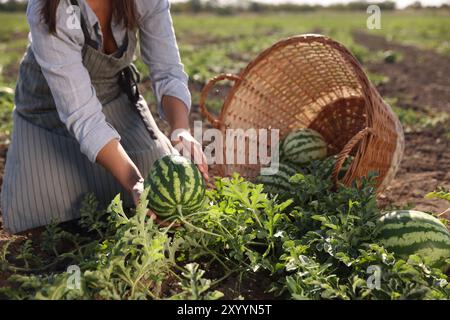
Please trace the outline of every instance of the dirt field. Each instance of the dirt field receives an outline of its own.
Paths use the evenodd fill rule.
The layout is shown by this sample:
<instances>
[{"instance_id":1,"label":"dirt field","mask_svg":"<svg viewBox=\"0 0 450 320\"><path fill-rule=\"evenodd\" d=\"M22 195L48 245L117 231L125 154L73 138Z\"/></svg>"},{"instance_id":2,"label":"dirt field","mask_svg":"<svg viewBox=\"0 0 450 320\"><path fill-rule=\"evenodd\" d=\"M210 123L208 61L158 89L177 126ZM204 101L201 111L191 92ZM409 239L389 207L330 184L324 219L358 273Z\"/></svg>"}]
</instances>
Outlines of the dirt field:
<instances>
[{"instance_id":1,"label":"dirt field","mask_svg":"<svg viewBox=\"0 0 450 320\"><path fill-rule=\"evenodd\" d=\"M401 53L404 58L396 64L382 63L370 64L366 67L371 71L383 74L390 79L388 84L382 84L378 88L384 97L398 97L398 107L405 109L411 109L422 114L450 113L450 62L450 58L435 53L431 51L421 50L414 47L388 43L385 39L364 34L356 34L355 38L357 42L372 50L394 50ZM446 121L433 127L411 132L405 128L406 149L400 169L395 179L387 190L381 197L383 204L393 203L399 205L411 204L418 210L435 212L440 213L449 208L445 201L423 199L425 195L440 186L450 188L450 140L446 136L450 129L450 123Z\"/></svg>"}]
</instances>

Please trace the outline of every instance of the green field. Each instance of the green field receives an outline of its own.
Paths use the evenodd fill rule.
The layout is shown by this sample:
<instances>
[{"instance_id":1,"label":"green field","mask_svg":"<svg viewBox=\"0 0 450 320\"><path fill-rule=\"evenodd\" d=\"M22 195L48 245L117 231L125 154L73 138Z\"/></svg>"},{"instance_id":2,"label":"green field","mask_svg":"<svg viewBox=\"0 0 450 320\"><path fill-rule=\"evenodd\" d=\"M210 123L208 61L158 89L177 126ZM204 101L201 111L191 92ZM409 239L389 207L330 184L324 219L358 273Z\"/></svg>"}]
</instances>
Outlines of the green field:
<instances>
[{"instance_id":1,"label":"green field","mask_svg":"<svg viewBox=\"0 0 450 320\"><path fill-rule=\"evenodd\" d=\"M293 14L263 15L250 15L231 17L222 17L203 15L193 17L184 15L174 17L175 27L179 40L183 60L189 73L193 79L202 81L220 72L227 72L236 73L261 51L282 38L305 33L321 33L329 36L343 43L363 62L377 58L377 54L355 44L352 37L352 32L366 32L380 35L397 42L411 44L424 48L432 49L443 54L449 54L450 15L432 12L424 13L387 13L382 15L382 30L371 31L366 28L367 14L326 12L320 13Z\"/></svg>"},{"instance_id":2,"label":"green field","mask_svg":"<svg viewBox=\"0 0 450 320\"><path fill-rule=\"evenodd\" d=\"M366 32L384 36L388 39L396 42L416 45L423 48L432 49L442 54L449 55L450 13L429 11L419 13L415 12L386 13L382 15L382 30L367 30L366 25L367 14L329 12L325 11L318 13L292 14L280 14L225 16L176 14L173 18L182 58L191 79L201 82L220 72L236 73L261 51L280 39L299 34L312 32L325 34L345 44L362 62L376 58L377 54L355 44L352 37L352 32ZM26 46L27 41L26 37L28 28L24 14L0 13L1 24L0 29L0 55L1 85L14 85L15 75L7 72L17 66Z\"/></svg>"},{"instance_id":3,"label":"green field","mask_svg":"<svg viewBox=\"0 0 450 320\"><path fill-rule=\"evenodd\" d=\"M220 73L237 73L260 52L280 39L304 33L320 33L325 34L345 44L357 57L362 63L375 62L383 58L383 52L373 52L354 42L352 32L364 32L381 36L398 43L412 44L421 48L434 50L440 54L449 55L450 13L446 12L432 11L383 13L382 18L382 30L367 30L366 25L366 13L321 11L312 13L296 14L267 14L261 15L249 14L234 16L219 16L207 14L192 15L176 13L173 17L182 59L191 81L202 84L212 77ZM28 28L24 14L0 13L0 80L0 86L14 87L17 75L17 68L27 44L27 32ZM0 111L0 117L6 122L11 109L5 103ZM381 83L387 80L382 74L373 73L369 75L375 83ZM143 74L148 75L148 69L138 60L137 65ZM198 102L198 92L193 92L194 104ZM147 93L146 98L153 102L152 93ZM220 103L216 102L214 108L220 108Z\"/></svg>"}]
</instances>

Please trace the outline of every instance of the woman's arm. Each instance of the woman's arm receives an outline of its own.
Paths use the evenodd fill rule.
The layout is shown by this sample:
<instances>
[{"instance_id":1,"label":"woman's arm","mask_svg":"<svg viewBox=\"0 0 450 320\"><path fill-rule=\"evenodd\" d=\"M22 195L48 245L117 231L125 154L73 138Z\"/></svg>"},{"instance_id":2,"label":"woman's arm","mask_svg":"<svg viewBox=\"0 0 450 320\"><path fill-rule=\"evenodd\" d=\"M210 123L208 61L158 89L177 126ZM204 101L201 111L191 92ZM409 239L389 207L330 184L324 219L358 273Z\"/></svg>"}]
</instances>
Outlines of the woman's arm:
<instances>
[{"instance_id":1,"label":"woman's arm","mask_svg":"<svg viewBox=\"0 0 450 320\"><path fill-rule=\"evenodd\" d=\"M180 129L184 129L189 130L190 127L189 122L189 113L188 109L184 103L176 97L164 95L162 99L162 106L165 117L171 128L171 132Z\"/></svg>"},{"instance_id":2,"label":"woman's arm","mask_svg":"<svg viewBox=\"0 0 450 320\"><path fill-rule=\"evenodd\" d=\"M136 0L136 5L139 16L139 24L140 46L142 58L144 62L149 68L154 92L156 97L158 112L163 119L169 120L163 106L163 97L168 96L179 99L181 103L174 103L178 106L185 108L189 112L191 105L191 96L188 86L188 76L185 72L180 56L173 27L172 19L170 13L170 5L168 0ZM179 110L172 110L173 100L169 99L169 106L170 112Z\"/></svg>"},{"instance_id":3,"label":"woman's arm","mask_svg":"<svg viewBox=\"0 0 450 320\"><path fill-rule=\"evenodd\" d=\"M27 16L31 33L31 44L34 54L52 93L60 119L80 144L81 152L85 154L92 163L97 162L111 172L112 174L126 190L130 191L141 178L139 171L120 145L120 134L107 122L102 110L102 106L97 97L91 82L90 76L82 61L82 49L84 42L84 37L81 29L69 28L66 23L68 16L66 12L68 5L64 0L59 4L57 15L57 35L50 34L47 27L40 17L41 7L44 1L32 0L28 4Z\"/></svg>"},{"instance_id":4,"label":"woman's arm","mask_svg":"<svg viewBox=\"0 0 450 320\"><path fill-rule=\"evenodd\" d=\"M139 21L141 50L143 61L149 66L154 92L156 96L159 115L168 122L171 128L173 144L188 151L190 156L197 164L204 177L208 180L208 169L202 147L192 136L189 131L189 113L191 106L191 96L188 87L188 76L185 72L181 60L170 13L170 5L168 0L135 0L139 14Z\"/></svg>"},{"instance_id":5,"label":"woman's arm","mask_svg":"<svg viewBox=\"0 0 450 320\"><path fill-rule=\"evenodd\" d=\"M172 142L182 154L193 160L198 167L205 180L209 180L207 160L202 150L202 145L191 136L189 128L189 114L188 110L182 101L172 96L163 96L162 104L164 113L171 128L171 138Z\"/></svg>"},{"instance_id":6,"label":"woman's arm","mask_svg":"<svg viewBox=\"0 0 450 320\"><path fill-rule=\"evenodd\" d=\"M137 203L140 193L142 192L144 179L139 170L130 158L118 140L114 139L105 145L98 154L97 159L97 163L101 165L110 172L114 177L123 187L127 192L131 194L135 203Z\"/></svg>"}]
</instances>

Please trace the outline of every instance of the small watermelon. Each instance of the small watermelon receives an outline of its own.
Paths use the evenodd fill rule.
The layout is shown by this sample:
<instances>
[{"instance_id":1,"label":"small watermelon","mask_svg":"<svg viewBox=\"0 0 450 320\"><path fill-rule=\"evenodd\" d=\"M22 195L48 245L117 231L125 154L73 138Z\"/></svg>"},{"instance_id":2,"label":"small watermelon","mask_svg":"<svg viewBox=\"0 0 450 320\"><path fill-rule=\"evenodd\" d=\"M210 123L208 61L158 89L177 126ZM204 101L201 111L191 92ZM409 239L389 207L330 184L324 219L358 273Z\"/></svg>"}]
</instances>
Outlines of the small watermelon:
<instances>
[{"instance_id":1,"label":"small watermelon","mask_svg":"<svg viewBox=\"0 0 450 320\"><path fill-rule=\"evenodd\" d=\"M256 182L264 185L264 189L267 193L274 194L280 194L290 192L292 189L291 183L289 181L292 176L296 175L299 171L295 165L287 163L280 163L279 168L276 174L272 175L262 175L257 177Z\"/></svg>"},{"instance_id":2,"label":"small watermelon","mask_svg":"<svg viewBox=\"0 0 450 320\"><path fill-rule=\"evenodd\" d=\"M154 164L146 181L146 186L150 186L150 191L148 197L150 210L151 209L162 218L166 218L178 214L182 215L192 213L200 209L204 205L206 187L205 182L199 170L191 161L184 157L177 155L170 155L157 160Z\"/></svg>"},{"instance_id":3,"label":"small watermelon","mask_svg":"<svg viewBox=\"0 0 450 320\"><path fill-rule=\"evenodd\" d=\"M450 258L450 233L444 224L438 219L429 214L417 211L409 210L403 210L387 213L380 218L378 227L377 238L383 244L385 248L397 255L401 258L406 259L413 254L421 256L430 263L431 266L440 267L445 266L445 260Z\"/></svg>"},{"instance_id":4,"label":"small watermelon","mask_svg":"<svg viewBox=\"0 0 450 320\"><path fill-rule=\"evenodd\" d=\"M314 130L310 129L302 129L290 133L284 140L282 147L282 151L283 157L294 164L303 165L315 160L322 160L326 158L327 154L327 144L321 134Z\"/></svg>"}]
</instances>

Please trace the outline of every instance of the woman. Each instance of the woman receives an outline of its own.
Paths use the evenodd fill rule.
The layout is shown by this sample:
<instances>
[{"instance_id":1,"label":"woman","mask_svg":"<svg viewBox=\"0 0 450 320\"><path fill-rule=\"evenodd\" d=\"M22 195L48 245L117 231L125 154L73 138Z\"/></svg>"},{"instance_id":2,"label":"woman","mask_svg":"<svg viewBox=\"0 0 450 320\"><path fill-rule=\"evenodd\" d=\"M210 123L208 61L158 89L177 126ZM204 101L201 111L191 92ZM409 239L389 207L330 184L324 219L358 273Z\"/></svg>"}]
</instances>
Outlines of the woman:
<instances>
[{"instance_id":1,"label":"woman","mask_svg":"<svg viewBox=\"0 0 450 320\"><path fill-rule=\"evenodd\" d=\"M105 207L117 193L122 192L125 207L136 205L143 190L143 181L155 160L175 151L168 138L158 129L145 101L138 93L135 84L136 73L131 66L138 40L143 61L149 67L160 116L170 124L173 144L202 159L198 166L204 177L208 179L206 162L199 143L190 135L188 116L191 103L187 84L188 78L181 63L167 0L29 0L27 15L30 28L30 45L21 64L16 92L12 142L8 153L1 198L4 228L12 233L46 225L55 220L61 222L78 218L80 204L86 192L94 192Z\"/></svg>"}]
</instances>

